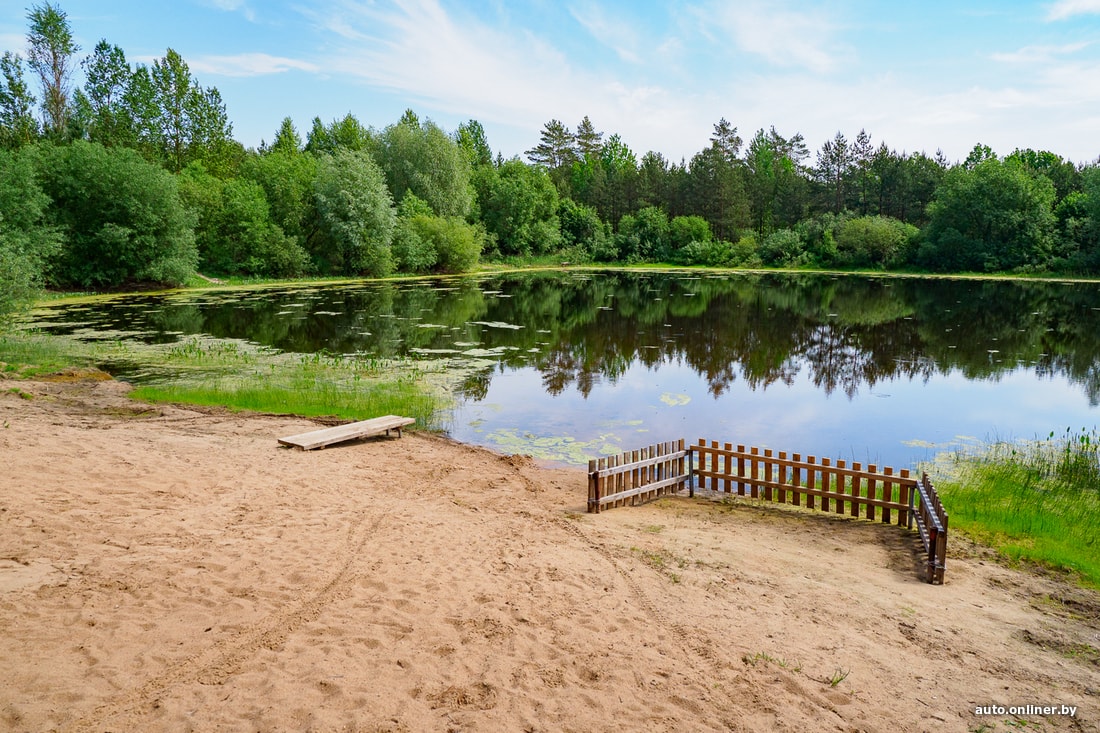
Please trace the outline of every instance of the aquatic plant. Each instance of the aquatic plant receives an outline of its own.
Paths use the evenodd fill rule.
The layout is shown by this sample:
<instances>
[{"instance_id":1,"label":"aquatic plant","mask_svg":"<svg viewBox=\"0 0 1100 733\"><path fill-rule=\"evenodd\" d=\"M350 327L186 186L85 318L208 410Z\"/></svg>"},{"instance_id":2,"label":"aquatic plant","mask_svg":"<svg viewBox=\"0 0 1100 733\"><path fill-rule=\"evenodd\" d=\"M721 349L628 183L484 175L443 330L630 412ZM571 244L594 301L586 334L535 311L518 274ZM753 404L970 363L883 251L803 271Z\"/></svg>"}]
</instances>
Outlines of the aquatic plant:
<instances>
[{"instance_id":1,"label":"aquatic plant","mask_svg":"<svg viewBox=\"0 0 1100 733\"><path fill-rule=\"evenodd\" d=\"M938 458L936 466L946 466L948 475L936 483L950 516L952 528L992 547L1011 561L1034 562L1074 573L1085 584L1100 588L1100 432L1096 429L1067 429L1061 436L1051 432L1045 439L1026 441L998 441Z\"/></svg>"}]
</instances>

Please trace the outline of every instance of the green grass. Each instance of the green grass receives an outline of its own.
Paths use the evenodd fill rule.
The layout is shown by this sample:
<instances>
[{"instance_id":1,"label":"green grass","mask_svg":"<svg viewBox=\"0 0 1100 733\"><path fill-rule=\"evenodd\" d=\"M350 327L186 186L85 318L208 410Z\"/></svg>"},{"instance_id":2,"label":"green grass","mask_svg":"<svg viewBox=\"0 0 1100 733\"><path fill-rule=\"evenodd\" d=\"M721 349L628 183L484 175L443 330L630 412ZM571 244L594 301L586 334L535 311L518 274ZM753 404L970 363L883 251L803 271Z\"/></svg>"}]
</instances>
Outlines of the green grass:
<instances>
[{"instance_id":1,"label":"green grass","mask_svg":"<svg viewBox=\"0 0 1100 733\"><path fill-rule=\"evenodd\" d=\"M31 332L15 332L11 333L0 333L0 377L17 378L27 378L56 373L68 368L82 368L91 366L96 362L95 349L91 344L75 345L69 341Z\"/></svg>"},{"instance_id":2,"label":"green grass","mask_svg":"<svg viewBox=\"0 0 1100 733\"><path fill-rule=\"evenodd\" d=\"M227 407L238 410L308 416L327 416L355 420L390 414L414 417L421 428L434 428L440 400L418 383L416 375L391 378L359 369L353 364L342 364L336 359L320 362L303 358L299 362L279 365L267 364L206 377L199 381L178 381L140 386L130 394L135 399L152 402L165 402Z\"/></svg>"},{"instance_id":3,"label":"green grass","mask_svg":"<svg viewBox=\"0 0 1100 733\"><path fill-rule=\"evenodd\" d=\"M139 375L141 384L130 395L141 401L184 403L250 411L359 420L391 413L415 418L419 429L437 429L448 401L446 386L414 360L382 361L371 358L322 354L286 354L243 342L194 337L172 345L147 345L123 340L91 342L30 332L0 333L0 374L13 378L33 378L73 368L97 367L109 373Z\"/></svg>"},{"instance_id":4,"label":"green grass","mask_svg":"<svg viewBox=\"0 0 1100 733\"><path fill-rule=\"evenodd\" d=\"M1032 562L1072 573L1083 585L1100 588L1100 431L1083 429L1056 436L1053 432L1047 439L1025 442L994 442L974 452L940 456L935 469L945 468L947 475L935 483L950 517L950 531L958 531L994 549L1013 562Z\"/></svg>"}]
</instances>

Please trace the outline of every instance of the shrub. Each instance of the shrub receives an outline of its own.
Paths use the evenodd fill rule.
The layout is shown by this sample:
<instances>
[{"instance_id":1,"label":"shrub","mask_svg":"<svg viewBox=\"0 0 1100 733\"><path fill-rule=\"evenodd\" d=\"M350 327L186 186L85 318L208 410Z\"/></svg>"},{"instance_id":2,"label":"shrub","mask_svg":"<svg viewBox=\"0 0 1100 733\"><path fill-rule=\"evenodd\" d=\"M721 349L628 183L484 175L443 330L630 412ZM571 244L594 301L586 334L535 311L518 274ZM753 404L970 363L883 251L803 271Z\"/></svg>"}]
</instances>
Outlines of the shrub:
<instances>
[{"instance_id":1,"label":"shrub","mask_svg":"<svg viewBox=\"0 0 1100 733\"><path fill-rule=\"evenodd\" d=\"M202 266L216 273L293 277L305 273L309 265L308 255L295 239L289 237L272 221L264 190L254 181L242 178L223 182L205 172L200 164L192 164L180 174L181 195L197 215L196 235Z\"/></svg>"},{"instance_id":2,"label":"shrub","mask_svg":"<svg viewBox=\"0 0 1100 733\"><path fill-rule=\"evenodd\" d=\"M759 246L759 255L763 264L771 266L793 267L805 264L809 258L802 240L797 233L789 229L783 229L775 232L768 236Z\"/></svg>"},{"instance_id":3,"label":"shrub","mask_svg":"<svg viewBox=\"0 0 1100 733\"><path fill-rule=\"evenodd\" d=\"M0 322L9 314L29 303L37 294L44 280L46 263L59 247L58 233L46 224L45 215L49 201L36 182L33 161L27 154L0 151Z\"/></svg>"},{"instance_id":4,"label":"shrub","mask_svg":"<svg viewBox=\"0 0 1100 733\"><path fill-rule=\"evenodd\" d=\"M884 216L865 216L845 221L838 226L835 237L836 243L836 258L839 265L862 267L870 266L886 268L901 263L910 255L911 246L919 232L915 226Z\"/></svg>"},{"instance_id":5,"label":"shrub","mask_svg":"<svg viewBox=\"0 0 1100 733\"><path fill-rule=\"evenodd\" d=\"M63 232L64 244L49 277L53 283L64 286L115 286L132 281L150 281L178 285L194 273L199 258L192 229L194 218L181 201L174 176L145 160L135 151L124 148L106 148L97 143L78 141L63 147L44 146L40 150L43 189L51 199L50 216Z\"/></svg>"},{"instance_id":6,"label":"shrub","mask_svg":"<svg viewBox=\"0 0 1100 733\"><path fill-rule=\"evenodd\" d=\"M435 255L434 269L439 272L452 273L464 272L476 266L479 259L485 233L479 227L467 223L456 217L442 217L420 214L407 220L407 225L419 243L420 250L426 261L429 251Z\"/></svg>"}]
</instances>

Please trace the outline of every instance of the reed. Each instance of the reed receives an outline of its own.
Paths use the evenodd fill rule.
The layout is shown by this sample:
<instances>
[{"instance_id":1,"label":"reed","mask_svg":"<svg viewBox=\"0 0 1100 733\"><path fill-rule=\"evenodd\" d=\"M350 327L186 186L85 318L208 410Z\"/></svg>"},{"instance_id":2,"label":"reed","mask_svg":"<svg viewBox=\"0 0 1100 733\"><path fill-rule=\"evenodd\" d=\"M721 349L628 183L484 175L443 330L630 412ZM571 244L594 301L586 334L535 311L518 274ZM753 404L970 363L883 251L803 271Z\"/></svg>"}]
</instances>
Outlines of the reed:
<instances>
[{"instance_id":1,"label":"reed","mask_svg":"<svg viewBox=\"0 0 1100 733\"><path fill-rule=\"evenodd\" d=\"M383 415L394 414L416 418L418 426L429 429L436 426L440 400L418 384L414 378L381 379L332 374L333 370L318 370L302 364L295 367L266 371L259 369L251 373L220 376L198 382L184 381L140 386L131 393L133 397L142 401L181 403L225 407L236 410L308 416L328 416L352 420L360 420Z\"/></svg>"},{"instance_id":2,"label":"reed","mask_svg":"<svg viewBox=\"0 0 1100 733\"><path fill-rule=\"evenodd\" d=\"M0 375L16 378L32 378L40 375L56 373L68 368L93 366L96 360L97 347L93 344L81 344L30 331L17 331L8 333L0 333Z\"/></svg>"},{"instance_id":3,"label":"reed","mask_svg":"<svg viewBox=\"0 0 1100 733\"><path fill-rule=\"evenodd\" d=\"M1067 430L1063 435L1050 434L1046 439L1022 442L994 442L974 451L956 453L937 463L950 469L935 483L950 514L952 531L958 531L992 547L1014 562L1033 562L1074 573L1084 585L1100 588L1100 433L1095 429Z\"/></svg>"},{"instance_id":4,"label":"reed","mask_svg":"<svg viewBox=\"0 0 1100 733\"><path fill-rule=\"evenodd\" d=\"M415 418L419 429L439 429L447 402L446 389L435 384L419 363L410 360L384 361L367 356L326 354L287 354L244 342L193 337L169 346L142 344L123 340L91 342L30 332L16 332L0 335L0 373L27 378L77 367L95 367L139 383L130 396L143 401L194 404L260 412L358 420L392 413Z\"/></svg>"},{"instance_id":5,"label":"reed","mask_svg":"<svg viewBox=\"0 0 1100 733\"><path fill-rule=\"evenodd\" d=\"M138 400L224 406L231 409L308 416L328 416L352 420L360 420L387 414L396 414L415 418L419 427L429 429L436 428L443 398L424 383L422 372L414 362L383 362L369 357L334 355L325 353L301 355L284 354L234 342L192 338L169 349L162 365L173 376L166 380L151 380L135 389L132 396Z\"/></svg>"}]
</instances>

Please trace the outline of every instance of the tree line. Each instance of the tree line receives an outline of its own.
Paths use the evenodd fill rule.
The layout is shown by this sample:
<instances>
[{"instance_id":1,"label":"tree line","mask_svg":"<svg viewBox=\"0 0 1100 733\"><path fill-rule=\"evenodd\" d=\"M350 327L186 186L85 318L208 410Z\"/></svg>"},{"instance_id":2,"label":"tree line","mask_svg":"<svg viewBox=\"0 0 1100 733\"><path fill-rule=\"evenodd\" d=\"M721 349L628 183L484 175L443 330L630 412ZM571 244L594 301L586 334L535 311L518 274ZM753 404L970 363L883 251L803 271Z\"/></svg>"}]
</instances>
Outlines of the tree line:
<instances>
[{"instance_id":1,"label":"tree line","mask_svg":"<svg viewBox=\"0 0 1100 733\"><path fill-rule=\"evenodd\" d=\"M801 135L760 129L745 142L733 124L721 118L699 153L676 163L651 150L639 158L619 135L600 132L586 115L572 130L560 120L547 121L525 159L493 155L481 123L471 120L450 133L410 111L383 129L364 126L352 113L326 124L316 117L304 139L288 117L258 150L237 143L221 93L198 82L181 56L171 49L150 65L130 64L123 50L103 39L82 59L63 9L48 1L27 11L26 57L9 50L0 57L0 313L10 311L41 288L111 288L140 283L181 284L196 273L289 278L314 274L364 276L469 270L483 258L551 258L572 262L662 262L681 265L911 269L959 272L1100 272L1100 174L1097 162L1080 166L1049 152L1020 149L1002 158L981 144L962 162L949 163L942 154L897 152L862 129L851 139L839 132L812 155ZM79 63L85 83L75 88L71 79Z\"/></svg>"}]
</instances>

